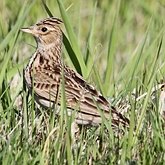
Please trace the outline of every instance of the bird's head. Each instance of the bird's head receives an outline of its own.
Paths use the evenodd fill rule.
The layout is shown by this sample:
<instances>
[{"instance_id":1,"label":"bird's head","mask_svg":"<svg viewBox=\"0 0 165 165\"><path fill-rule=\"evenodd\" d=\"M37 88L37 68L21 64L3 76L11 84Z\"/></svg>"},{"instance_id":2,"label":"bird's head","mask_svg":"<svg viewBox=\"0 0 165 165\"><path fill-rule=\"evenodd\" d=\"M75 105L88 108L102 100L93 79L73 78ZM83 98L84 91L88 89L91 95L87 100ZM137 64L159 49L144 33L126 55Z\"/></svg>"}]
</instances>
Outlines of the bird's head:
<instances>
[{"instance_id":1,"label":"bird's head","mask_svg":"<svg viewBox=\"0 0 165 165\"><path fill-rule=\"evenodd\" d=\"M63 22L59 19L54 17L52 17L40 21L34 25L27 28L22 28L21 30L24 32L32 34L35 38L37 42L39 48L40 47L48 47L54 45L61 44L62 40L62 33L60 25Z\"/></svg>"}]
</instances>

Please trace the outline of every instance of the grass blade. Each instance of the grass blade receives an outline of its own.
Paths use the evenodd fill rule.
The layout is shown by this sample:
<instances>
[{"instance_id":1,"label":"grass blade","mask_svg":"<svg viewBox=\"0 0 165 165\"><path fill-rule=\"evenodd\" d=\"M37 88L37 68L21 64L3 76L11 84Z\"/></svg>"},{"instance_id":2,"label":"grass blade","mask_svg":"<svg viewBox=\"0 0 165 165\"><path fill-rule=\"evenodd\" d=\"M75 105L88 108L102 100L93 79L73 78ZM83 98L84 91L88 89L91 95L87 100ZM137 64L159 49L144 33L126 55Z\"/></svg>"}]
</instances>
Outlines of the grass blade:
<instances>
[{"instance_id":1,"label":"grass blade","mask_svg":"<svg viewBox=\"0 0 165 165\"><path fill-rule=\"evenodd\" d=\"M88 74L87 76L88 71L87 73L87 68L84 61L83 56L81 52L77 43L78 43L76 39L75 35L73 31L73 29L70 22L69 17L67 15L62 2L63 1L57 0L58 4L61 14L62 17L65 25L68 36L71 43L72 48L76 55L78 60L81 67L81 70L84 77L87 78Z\"/></svg>"}]
</instances>

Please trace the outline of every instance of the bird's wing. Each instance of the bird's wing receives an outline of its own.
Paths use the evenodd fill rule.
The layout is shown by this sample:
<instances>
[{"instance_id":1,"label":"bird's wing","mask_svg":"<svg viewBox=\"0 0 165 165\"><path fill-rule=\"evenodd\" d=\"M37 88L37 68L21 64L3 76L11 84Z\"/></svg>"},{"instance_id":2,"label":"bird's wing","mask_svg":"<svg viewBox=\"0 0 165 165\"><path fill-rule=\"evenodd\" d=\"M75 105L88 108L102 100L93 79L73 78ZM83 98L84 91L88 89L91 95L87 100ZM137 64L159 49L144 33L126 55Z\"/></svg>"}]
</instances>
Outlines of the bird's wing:
<instances>
[{"instance_id":1,"label":"bird's wing","mask_svg":"<svg viewBox=\"0 0 165 165\"><path fill-rule=\"evenodd\" d=\"M112 106L109 103L101 94L101 93L96 90L93 86L88 84L80 75L76 73L72 70L68 68L65 71L65 81L68 83L65 90L67 90L67 88L73 88L73 90L77 90L79 89L80 94L79 95L79 105L81 113L81 115L83 114L84 116L87 115L91 118L93 117L93 120L96 119L96 121L100 121L102 119L98 118L102 116L100 115L104 115L107 119L108 117L109 119L111 114L111 119L113 124L117 125L120 123L125 124L123 125L128 125L129 121L128 119L119 112ZM72 90L68 90L71 91L73 91Z\"/></svg>"},{"instance_id":2,"label":"bird's wing","mask_svg":"<svg viewBox=\"0 0 165 165\"><path fill-rule=\"evenodd\" d=\"M75 72L71 70L66 72L64 72L65 90L66 103L67 107L68 108L77 110L78 114L77 113L77 118L80 122L81 123L85 122L88 124L90 123L97 124L101 122L101 112L105 112L103 113L108 119L112 114L112 121L115 122L117 121L124 122L125 118L119 113L115 110L114 109L110 109L109 104L105 98L91 86L86 83L81 76L75 73ZM60 104L61 98L61 81L62 81L60 73L61 73L61 70L57 69L50 71L52 70L47 71L42 68L42 70L38 70L34 72L33 80L35 93L38 97L38 102L44 106L49 108L52 104L56 103Z\"/></svg>"}]
</instances>

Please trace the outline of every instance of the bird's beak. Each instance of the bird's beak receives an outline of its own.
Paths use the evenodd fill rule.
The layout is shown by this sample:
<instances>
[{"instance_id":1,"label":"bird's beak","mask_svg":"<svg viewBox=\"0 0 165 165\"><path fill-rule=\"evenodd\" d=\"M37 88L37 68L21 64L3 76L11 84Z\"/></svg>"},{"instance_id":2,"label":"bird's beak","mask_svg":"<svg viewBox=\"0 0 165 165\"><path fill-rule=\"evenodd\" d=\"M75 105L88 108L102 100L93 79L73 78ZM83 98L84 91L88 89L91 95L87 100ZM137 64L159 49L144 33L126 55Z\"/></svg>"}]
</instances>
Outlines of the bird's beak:
<instances>
[{"instance_id":1,"label":"bird's beak","mask_svg":"<svg viewBox=\"0 0 165 165\"><path fill-rule=\"evenodd\" d=\"M27 33L33 34L34 33L34 29L32 25L31 27L25 28L21 28L20 30Z\"/></svg>"}]
</instances>

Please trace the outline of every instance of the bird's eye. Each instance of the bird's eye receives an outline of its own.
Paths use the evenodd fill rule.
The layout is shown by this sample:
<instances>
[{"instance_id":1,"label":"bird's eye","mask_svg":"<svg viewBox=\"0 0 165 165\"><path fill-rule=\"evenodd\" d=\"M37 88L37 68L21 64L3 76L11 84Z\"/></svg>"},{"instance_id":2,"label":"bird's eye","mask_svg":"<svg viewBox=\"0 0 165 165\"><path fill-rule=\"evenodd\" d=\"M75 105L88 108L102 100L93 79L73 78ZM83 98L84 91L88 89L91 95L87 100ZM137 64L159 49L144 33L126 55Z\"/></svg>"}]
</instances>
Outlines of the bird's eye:
<instances>
[{"instance_id":1,"label":"bird's eye","mask_svg":"<svg viewBox=\"0 0 165 165\"><path fill-rule=\"evenodd\" d=\"M42 32L46 32L48 29L45 27L44 26L41 30Z\"/></svg>"}]
</instances>

